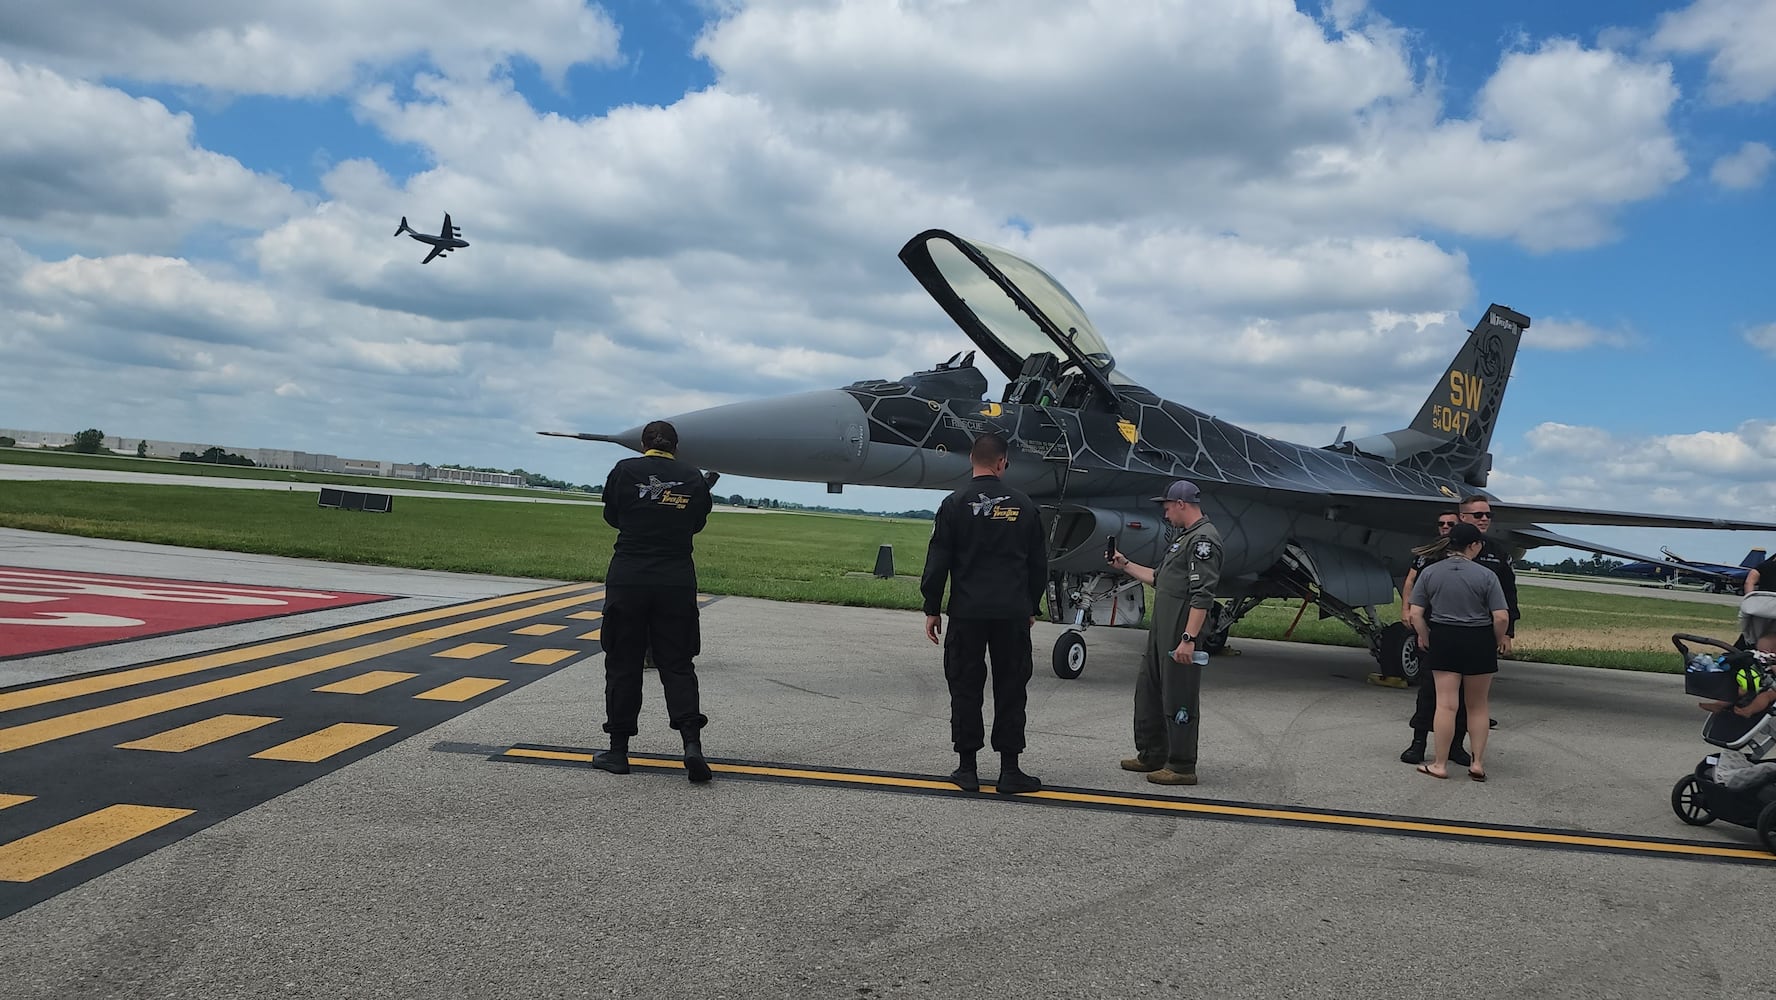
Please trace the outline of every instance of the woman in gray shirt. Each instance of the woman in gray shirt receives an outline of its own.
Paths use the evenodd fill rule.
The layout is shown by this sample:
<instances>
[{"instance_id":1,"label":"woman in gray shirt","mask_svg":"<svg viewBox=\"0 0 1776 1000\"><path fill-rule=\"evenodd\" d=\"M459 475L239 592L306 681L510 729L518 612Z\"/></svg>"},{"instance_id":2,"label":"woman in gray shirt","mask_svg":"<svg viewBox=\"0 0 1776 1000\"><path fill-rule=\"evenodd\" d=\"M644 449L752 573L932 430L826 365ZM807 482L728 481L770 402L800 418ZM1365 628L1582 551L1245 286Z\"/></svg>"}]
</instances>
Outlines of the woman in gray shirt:
<instances>
[{"instance_id":1,"label":"woman in gray shirt","mask_svg":"<svg viewBox=\"0 0 1776 1000\"><path fill-rule=\"evenodd\" d=\"M1510 623L1508 606L1498 575L1473 561L1483 548L1485 538L1474 524L1460 523L1449 533L1448 557L1421 570L1408 600L1421 611L1412 618L1418 644L1431 668L1438 700L1433 724L1435 760L1418 765L1417 771L1438 778L1448 778L1447 768L1458 704L1465 696L1470 718L1489 719L1489 691ZM1472 762L1468 773L1474 781L1486 781L1484 758L1489 730L1482 727L1470 732Z\"/></svg>"}]
</instances>

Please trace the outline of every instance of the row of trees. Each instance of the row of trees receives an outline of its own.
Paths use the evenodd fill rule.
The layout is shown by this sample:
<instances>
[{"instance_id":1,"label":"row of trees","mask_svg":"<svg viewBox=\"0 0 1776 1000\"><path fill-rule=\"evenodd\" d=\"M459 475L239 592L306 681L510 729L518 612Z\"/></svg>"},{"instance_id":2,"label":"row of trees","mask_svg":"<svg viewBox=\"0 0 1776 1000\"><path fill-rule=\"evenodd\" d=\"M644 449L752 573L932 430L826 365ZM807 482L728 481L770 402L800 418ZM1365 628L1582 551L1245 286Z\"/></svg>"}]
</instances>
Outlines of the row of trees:
<instances>
[{"instance_id":1,"label":"row of trees","mask_svg":"<svg viewBox=\"0 0 1776 1000\"><path fill-rule=\"evenodd\" d=\"M1514 564L1516 568L1575 575L1587 575L1604 576L1627 563L1623 561L1593 553L1589 558L1583 559L1568 557L1557 563L1539 563L1527 560L1519 560Z\"/></svg>"}]
</instances>

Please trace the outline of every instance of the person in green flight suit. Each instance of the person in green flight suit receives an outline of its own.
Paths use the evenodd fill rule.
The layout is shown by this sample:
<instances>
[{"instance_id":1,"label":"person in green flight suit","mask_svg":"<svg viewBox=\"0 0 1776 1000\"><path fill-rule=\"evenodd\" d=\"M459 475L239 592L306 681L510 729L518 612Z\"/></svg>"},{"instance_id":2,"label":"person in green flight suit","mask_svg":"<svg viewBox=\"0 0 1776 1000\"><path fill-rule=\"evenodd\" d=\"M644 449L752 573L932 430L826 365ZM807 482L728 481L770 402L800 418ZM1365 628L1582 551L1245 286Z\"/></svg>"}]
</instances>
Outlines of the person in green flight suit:
<instances>
[{"instance_id":1,"label":"person in green flight suit","mask_svg":"<svg viewBox=\"0 0 1776 1000\"><path fill-rule=\"evenodd\" d=\"M1194 483L1179 479L1154 501L1162 504L1164 519L1183 533L1166 548L1156 569L1138 565L1119 552L1109 558L1110 565L1156 589L1148 640L1135 691L1134 736L1138 755L1121 761L1122 769L1146 773L1148 782L1165 785L1197 785L1201 673L1209 655L1198 646L1202 631L1206 629L1221 571L1223 544L1219 532L1202 510L1200 490Z\"/></svg>"}]
</instances>

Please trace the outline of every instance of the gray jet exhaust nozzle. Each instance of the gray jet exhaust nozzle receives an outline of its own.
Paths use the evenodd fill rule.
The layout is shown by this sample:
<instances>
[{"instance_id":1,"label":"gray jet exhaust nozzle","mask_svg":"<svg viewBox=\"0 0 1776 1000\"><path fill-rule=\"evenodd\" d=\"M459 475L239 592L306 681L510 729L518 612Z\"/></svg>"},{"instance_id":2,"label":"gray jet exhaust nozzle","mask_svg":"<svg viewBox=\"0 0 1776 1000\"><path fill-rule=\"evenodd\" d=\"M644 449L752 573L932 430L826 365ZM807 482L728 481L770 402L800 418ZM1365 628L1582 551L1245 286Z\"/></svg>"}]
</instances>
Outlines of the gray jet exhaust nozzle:
<instances>
[{"instance_id":1,"label":"gray jet exhaust nozzle","mask_svg":"<svg viewBox=\"0 0 1776 1000\"><path fill-rule=\"evenodd\" d=\"M861 471L868 446L867 418L861 404L847 392L830 388L776 398L741 402L663 418L673 424L681 441L677 457L703 468L730 474L828 483ZM619 444L638 452L642 451L640 426L613 434L538 432L548 435Z\"/></svg>"}]
</instances>

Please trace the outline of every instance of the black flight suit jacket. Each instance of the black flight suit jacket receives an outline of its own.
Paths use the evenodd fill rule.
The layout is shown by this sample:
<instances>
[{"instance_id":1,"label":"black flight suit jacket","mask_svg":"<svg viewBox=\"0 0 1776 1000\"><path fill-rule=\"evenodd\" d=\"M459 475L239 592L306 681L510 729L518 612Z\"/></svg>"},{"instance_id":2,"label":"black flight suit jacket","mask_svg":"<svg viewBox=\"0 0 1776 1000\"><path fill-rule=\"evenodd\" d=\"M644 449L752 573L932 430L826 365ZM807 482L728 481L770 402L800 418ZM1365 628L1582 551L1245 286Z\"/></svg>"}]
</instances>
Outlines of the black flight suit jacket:
<instances>
[{"instance_id":1,"label":"black flight suit jacket","mask_svg":"<svg viewBox=\"0 0 1776 1000\"><path fill-rule=\"evenodd\" d=\"M978 619L1025 619L1038 614L1047 579L1047 551L1039 509L1028 497L994 476L975 476L970 485L947 496L937 510L921 583L925 615L939 615L947 579L950 585L948 612L952 617Z\"/></svg>"},{"instance_id":2,"label":"black flight suit jacket","mask_svg":"<svg viewBox=\"0 0 1776 1000\"><path fill-rule=\"evenodd\" d=\"M1507 634L1514 637L1516 621L1520 618L1515 572L1508 553L1499 543L1490 538L1484 538L1482 550L1474 561L1485 566L1493 571L1498 578L1504 592L1508 606L1509 624Z\"/></svg>"},{"instance_id":3,"label":"black flight suit jacket","mask_svg":"<svg viewBox=\"0 0 1776 1000\"><path fill-rule=\"evenodd\" d=\"M650 451L642 456L619 461L608 475L603 494L603 519L619 531L605 583L613 585L697 586L691 537L705 528L712 505L712 496L700 470L664 452Z\"/></svg>"}]
</instances>

